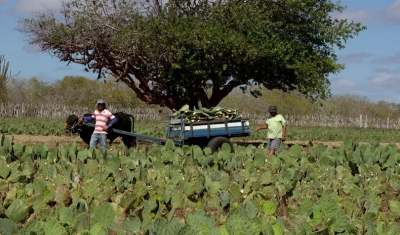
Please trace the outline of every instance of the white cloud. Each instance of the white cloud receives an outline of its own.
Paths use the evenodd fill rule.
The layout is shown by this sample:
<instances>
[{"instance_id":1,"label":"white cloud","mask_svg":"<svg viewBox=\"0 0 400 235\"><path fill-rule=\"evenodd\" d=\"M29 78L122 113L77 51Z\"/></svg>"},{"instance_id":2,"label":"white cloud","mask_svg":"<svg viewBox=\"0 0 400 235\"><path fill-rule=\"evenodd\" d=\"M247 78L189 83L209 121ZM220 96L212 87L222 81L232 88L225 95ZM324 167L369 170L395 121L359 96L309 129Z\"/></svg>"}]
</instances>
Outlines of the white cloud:
<instances>
[{"instance_id":1,"label":"white cloud","mask_svg":"<svg viewBox=\"0 0 400 235\"><path fill-rule=\"evenodd\" d=\"M372 76L368 77L351 77L353 78L345 77L335 78L331 79L331 87L333 94L353 94L368 97L371 101L375 102L385 100L383 101L399 103L400 99L398 95L398 90L400 90L400 69L396 69L392 70L380 68L376 68Z\"/></svg>"},{"instance_id":2,"label":"white cloud","mask_svg":"<svg viewBox=\"0 0 400 235\"><path fill-rule=\"evenodd\" d=\"M370 53L364 52L360 52L358 53L354 53L350 54L340 55L338 57L340 63L344 62L345 63L355 63L359 64L364 62L364 60L370 57L374 57L374 55Z\"/></svg>"},{"instance_id":3,"label":"white cloud","mask_svg":"<svg viewBox=\"0 0 400 235\"><path fill-rule=\"evenodd\" d=\"M342 89L354 88L357 84L354 80L348 79L341 79L337 81L336 82L336 86L340 87Z\"/></svg>"},{"instance_id":4,"label":"white cloud","mask_svg":"<svg viewBox=\"0 0 400 235\"><path fill-rule=\"evenodd\" d=\"M377 18L379 16L379 12L377 11L372 11L364 9L360 9L356 10L351 10L343 11L342 13L338 13L338 12L333 14L333 17L339 19L347 19L350 21L360 22Z\"/></svg>"},{"instance_id":5,"label":"white cloud","mask_svg":"<svg viewBox=\"0 0 400 235\"><path fill-rule=\"evenodd\" d=\"M370 79L371 83L375 86L389 86L386 88L392 87L392 89L395 88L391 86L399 87L400 78L400 74L392 72L386 71L382 71Z\"/></svg>"},{"instance_id":6,"label":"white cloud","mask_svg":"<svg viewBox=\"0 0 400 235\"><path fill-rule=\"evenodd\" d=\"M384 10L384 17L388 20L395 23L400 23L400 0L395 0L393 3Z\"/></svg>"},{"instance_id":7,"label":"white cloud","mask_svg":"<svg viewBox=\"0 0 400 235\"><path fill-rule=\"evenodd\" d=\"M60 10L62 2L61 0L20 0L16 5L14 11L17 13L29 13L40 12L49 10L57 12Z\"/></svg>"},{"instance_id":8,"label":"white cloud","mask_svg":"<svg viewBox=\"0 0 400 235\"><path fill-rule=\"evenodd\" d=\"M372 59L372 63L383 64L399 64L400 62L400 52L398 52L393 55L394 56L384 56L376 57L373 61Z\"/></svg>"}]
</instances>

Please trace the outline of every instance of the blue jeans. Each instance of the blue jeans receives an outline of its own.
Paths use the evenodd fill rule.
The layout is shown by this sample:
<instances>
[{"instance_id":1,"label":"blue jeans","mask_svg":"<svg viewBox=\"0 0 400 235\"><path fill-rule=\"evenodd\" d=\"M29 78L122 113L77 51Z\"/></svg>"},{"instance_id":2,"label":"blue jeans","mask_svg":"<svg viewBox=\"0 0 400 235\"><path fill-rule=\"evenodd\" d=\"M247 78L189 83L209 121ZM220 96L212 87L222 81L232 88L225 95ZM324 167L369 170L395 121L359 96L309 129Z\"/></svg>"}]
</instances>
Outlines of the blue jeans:
<instances>
[{"instance_id":1,"label":"blue jeans","mask_svg":"<svg viewBox=\"0 0 400 235\"><path fill-rule=\"evenodd\" d=\"M99 133L93 133L91 137L90 142L89 148L94 148L96 147L98 143L100 143L102 152L105 153L106 151L107 145L107 134Z\"/></svg>"}]
</instances>

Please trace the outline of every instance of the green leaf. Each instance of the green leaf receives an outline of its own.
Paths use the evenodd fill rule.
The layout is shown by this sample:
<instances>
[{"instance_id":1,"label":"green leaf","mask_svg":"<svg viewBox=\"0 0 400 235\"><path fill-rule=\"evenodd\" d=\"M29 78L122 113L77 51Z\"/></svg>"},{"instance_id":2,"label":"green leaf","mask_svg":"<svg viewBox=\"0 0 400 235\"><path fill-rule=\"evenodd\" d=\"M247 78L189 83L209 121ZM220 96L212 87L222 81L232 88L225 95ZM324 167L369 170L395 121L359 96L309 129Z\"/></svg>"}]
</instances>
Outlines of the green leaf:
<instances>
[{"instance_id":1,"label":"green leaf","mask_svg":"<svg viewBox=\"0 0 400 235\"><path fill-rule=\"evenodd\" d=\"M79 151L77 155L77 159L83 162L84 161L87 159L88 155L88 150L82 150L80 151Z\"/></svg>"},{"instance_id":2,"label":"green leaf","mask_svg":"<svg viewBox=\"0 0 400 235\"><path fill-rule=\"evenodd\" d=\"M169 139L168 138L165 144L165 145L167 152L169 150L173 150L175 148L175 144L174 144L173 140Z\"/></svg>"},{"instance_id":3,"label":"green leaf","mask_svg":"<svg viewBox=\"0 0 400 235\"><path fill-rule=\"evenodd\" d=\"M6 179L9 175L11 171L10 167L8 165L5 160L0 160L0 177L4 179Z\"/></svg>"},{"instance_id":4,"label":"green leaf","mask_svg":"<svg viewBox=\"0 0 400 235\"><path fill-rule=\"evenodd\" d=\"M195 188L196 188L195 192L198 194L201 194L199 193L203 192L204 189L205 179L204 175L200 174L200 176L199 174L195 182Z\"/></svg>"},{"instance_id":5,"label":"green leaf","mask_svg":"<svg viewBox=\"0 0 400 235\"><path fill-rule=\"evenodd\" d=\"M236 234L240 235L249 234L260 234L262 229L261 226L261 221L258 219L253 219L251 220L246 217L241 213L239 208L233 208L228 214L228 216L226 220L226 228L230 235L231 234Z\"/></svg>"},{"instance_id":6,"label":"green leaf","mask_svg":"<svg viewBox=\"0 0 400 235\"><path fill-rule=\"evenodd\" d=\"M220 195L221 203L221 207L224 208L230 203L230 197L228 192L226 191L222 191Z\"/></svg>"},{"instance_id":7,"label":"green leaf","mask_svg":"<svg viewBox=\"0 0 400 235\"><path fill-rule=\"evenodd\" d=\"M26 219L29 214L28 210L28 206L25 204L23 200L19 199L15 199L13 203L8 207L5 213L8 218L16 223L22 222L22 221Z\"/></svg>"},{"instance_id":8,"label":"green leaf","mask_svg":"<svg viewBox=\"0 0 400 235\"><path fill-rule=\"evenodd\" d=\"M20 230L22 230L21 233L23 235L33 235L31 234L40 235L45 235L45 231L43 227L42 223L36 220L33 220L29 222L25 227Z\"/></svg>"},{"instance_id":9,"label":"green leaf","mask_svg":"<svg viewBox=\"0 0 400 235\"><path fill-rule=\"evenodd\" d=\"M259 203L259 207L258 209L264 213L266 215L272 215L276 212L277 206L275 202L273 201L263 201Z\"/></svg>"},{"instance_id":10,"label":"green leaf","mask_svg":"<svg viewBox=\"0 0 400 235\"><path fill-rule=\"evenodd\" d=\"M16 234L17 230L18 229L16 224L12 221L8 219L6 219L0 218L0 234L5 235L12 235Z\"/></svg>"},{"instance_id":11,"label":"green leaf","mask_svg":"<svg viewBox=\"0 0 400 235\"><path fill-rule=\"evenodd\" d=\"M300 157L302 150L303 150L302 146L296 144L292 146L291 146L289 150L291 156L296 157Z\"/></svg>"},{"instance_id":12,"label":"green leaf","mask_svg":"<svg viewBox=\"0 0 400 235\"><path fill-rule=\"evenodd\" d=\"M190 196L194 194L195 192L195 188L194 183L190 182L184 182L183 185L184 190L184 194L187 196Z\"/></svg>"},{"instance_id":13,"label":"green leaf","mask_svg":"<svg viewBox=\"0 0 400 235\"><path fill-rule=\"evenodd\" d=\"M106 160L105 168L110 171L110 172L114 174L119 170L121 163L121 162L120 158L116 157L111 157Z\"/></svg>"},{"instance_id":14,"label":"green leaf","mask_svg":"<svg viewBox=\"0 0 400 235\"><path fill-rule=\"evenodd\" d=\"M265 162L265 157L264 152L260 151L257 151L254 155L254 165L258 168L262 168L264 166Z\"/></svg>"},{"instance_id":15,"label":"green leaf","mask_svg":"<svg viewBox=\"0 0 400 235\"><path fill-rule=\"evenodd\" d=\"M220 180L220 186L222 190L227 190L229 186L229 175L225 172L221 172L220 178L219 182Z\"/></svg>"},{"instance_id":16,"label":"green leaf","mask_svg":"<svg viewBox=\"0 0 400 235\"><path fill-rule=\"evenodd\" d=\"M161 158L164 163L172 162L174 158L174 152L171 150L167 150L167 151L162 153Z\"/></svg>"},{"instance_id":17,"label":"green leaf","mask_svg":"<svg viewBox=\"0 0 400 235\"><path fill-rule=\"evenodd\" d=\"M310 221L310 225L312 226L316 226L320 224L322 222L323 216L322 212L319 210L313 210L313 212L311 216L309 217L311 218Z\"/></svg>"},{"instance_id":18,"label":"green leaf","mask_svg":"<svg viewBox=\"0 0 400 235\"><path fill-rule=\"evenodd\" d=\"M335 214L332 225L331 226L331 230L335 232L340 233L344 232L347 226L347 221L345 213L339 209L338 209Z\"/></svg>"},{"instance_id":19,"label":"green leaf","mask_svg":"<svg viewBox=\"0 0 400 235\"><path fill-rule=\"evenodd\" d=\"M2 142L1 144L3 145L0 145L6 149L6 150L10 151L12 147L13 141L13 136L6 136L2 135Z\"/></svg>"},{"instance_id":20,"label":"green leaf","mask_svg":"<svg viewBox=\"0 0 400 235\"><path fill-rule=\"evenodd\" d=\"M236 199L237 200L241 199L242 197L241 189L239 185L236 183L232 182L230 186L229 191L231 193L232 197Z\"/></svg>"},{"instance_id":21,"label":"green leaf","mask_svg":"<svg viewBox=\"0 0 400 235\"><path fill-rule=\"evenodd\" d=\"M334 165L332 160L327 156L322 156L320 160L321 165L324 166L332 166Z\"/></svg>"},{"instance_id":22,"label":"green leaf","mask_svg":"<svg viewBox=\"0 0 400 235\"><path fill-rule=\"evenodd\" d=\"M135 233L139 231L141 226L141 222L139 218L137 217L132 217L128 219L125 219L123 222L123 226L126 231L127 232L135 234Z\"/></svg>"},{"instance_id":23,"label":"green leaf","mask_svg":"<svg viewBox=\"0 0 400 235\"><path fill-rule=\"evenodd\" d=\"M89 181L84 181L82 189L83 189L83 193L86 197L91 198L89 197L94 197L98 195L99 195L100 191L99 184L97 181L93 180L87 180Z\"/></svg>"},{"instance_id":24,"label":"green leaf","mask_svg":"<svg viewBox=\"0 0 400 235\"><path fill-rule=\"evenodd\" d=\"M106 228L113 223L115 216L113 209L109 203L103 203L96 207L93 214L94 216L95 221L96 221L104 228Z\"/></svg>"},{"instance_id":25,"label":"green leaf","mask_svg":"<svg viewBox=\"0 0 400 235\"><path fill-rule=\"evenodd\" d=\"M74 218L74 215L71 209L67 207L62 207L57 210L57 212L58 220L63 224L73 225L72 224L72 222Z\"/></svg>"},{"instance_id":26,"label":"green leaf","mask_svg":"<svg viewBox=\"0 0 400 235\"><path fill-rule=\"evenodd\" d=\"M142 197L146 195L148 191L147 187L145 183L141 181L140 181L136 182L136 183L134 187L134 192L138 198Z\"/></svg>"},{"instance_id":27,"label":"green leaf","mask_svg":"<svg viewBox=\"0 0 400 235\"><path fill-rule=\"evenodd\" d=\"M274 232L274 235L282 235L284 234L284 230L281 224L280 223L276 223L272 225L272 228Z\"/></svg>"},{"instance_id":28,"label":"green leaf","mask_svg":"<svg viewBox=\"0 0 400 235\"><path fill-rule=\"evenodd\" d=\"M389 200L389 204L388 202L389 206L390 212L394 214L395 216L400 217L400 203L399 201Z\"/></svg>"},{"instance_id":29,"label":"green leaf","mask_svg":"<svg viewBox=\"0 0 400 235\"><path fill-rule=\"evenodd\" d=\"M173 208L182 208L184 203L184 197L183 193L179 192L174 192L171 196L171 204Z\"/></svg>"},{"instance_id":30,"label":"green leaf","mask_svg":"<svg viewBox=\"0 0 400 235\"><path fill-rule=\"evenodd\" d=\"M304 215L309 216L312 214L313 210L313 202L308 198L306 198L302 200L299 210L300 213Z\"/></svg>"},{"instance_id":31,"label":"green leaf","mask_svg":"<svg viewBox=\"0 0 400 235\"><path fill-rule=\"evenodd\" d=\"M181 234L181 231L182 227L180 223L175 219L174 219L169 222L168 222L164 219L160 218L156 218L153 225L150 229L150 234L160 234L170 235L174 235Z\"/></svg>"},{"instance_id":32,"label":"green leaf","mask_svg":"<svg viewBox=\"0 0 400 235\"><path fill-rule=\"evenodd\" d=\"M252 200L248 200L245 204L248 215L249 215L250 219L256 218L258 211L256 205Z\"/></svg>"},{"instance_id":33,"label":"green leaf","mask_svg":"<svg viewBox=\"0 0 400 235\"><path fill-rule=\"evenodd\" d=\"M388 235L396 235L400 234L400 230L398 225L396 224L398 223L392 223L394 222L390 223L389 223L386 233Z\"/></svg>"},{"instance_id":34,"label":"green leaf","mask_svg":"<svg viewBox=\"0 0 400 235\"><path fill-rule=\"evenodd\" d=\"M204 225L210 227L214 227L215 225L215 223L214 218L206 214L207 213L203 210L198 210L193 214L189 215L187 219L187 224L188 224L194 227Z\"/></svg>"},{"instance_id":35,"label":"green leaf","mask_svg":"<svg viewBox=\"0 0 400 235\"><path fill-rule=\"evenodd\" d=\"M43 227L46 235L47 234L52 234L63 235L67 235L69 234L66 229L66 228L62 226L59 222L54 220L52 220L44 222Z\"/></svg>"},{"instance_id":36,"label":"green leaf","mask_svg":"<svg viewBox=\"0 0 400 235\"><path fill-rule=\"evenodd\" d=\"M93 224L90 228L90 235L108 235L107 229L103 227L103 225L99 223L97 223Z\"/></svg>"}]
</instances>

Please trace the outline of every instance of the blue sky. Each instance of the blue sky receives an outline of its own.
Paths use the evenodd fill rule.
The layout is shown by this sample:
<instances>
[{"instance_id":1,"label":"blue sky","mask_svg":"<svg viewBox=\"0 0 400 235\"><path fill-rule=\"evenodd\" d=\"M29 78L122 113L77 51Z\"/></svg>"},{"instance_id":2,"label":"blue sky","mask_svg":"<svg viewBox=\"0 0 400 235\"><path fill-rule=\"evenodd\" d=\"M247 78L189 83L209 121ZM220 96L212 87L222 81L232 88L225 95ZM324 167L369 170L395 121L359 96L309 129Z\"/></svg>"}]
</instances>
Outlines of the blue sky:
<instances>
[{"instance_id":1,"label":"blue sky","mask_svg":"<svg viewBox=\"0 0 400 235\"><path fill-rule=\"evenodd\" d=\"M342 5L346 5L347 9L342 14L335 14L335 17L344 18L362 23L367 29L354 38L348 41L344 50L337 51L340 63L345 63L346 68L338 74L330 76L332 94L348 94L359 95L375 102L382 101L400 103L400 0L341 0ZM83 67L72 63L68 66L64 63L46 53L39 52L34 48L28 45L24 39L24 35L16 31L17 21L22 17L29 17L32 12L59 8L61 0L0 0L0 53L5 55L6 60L10 62L10 68L13 73L20 72L19 77L28 79L34 76L44 81L54 81L68 75L82 75L93 79L97 78L95 74L84 72Z\"/></svg>"}]
</instances>

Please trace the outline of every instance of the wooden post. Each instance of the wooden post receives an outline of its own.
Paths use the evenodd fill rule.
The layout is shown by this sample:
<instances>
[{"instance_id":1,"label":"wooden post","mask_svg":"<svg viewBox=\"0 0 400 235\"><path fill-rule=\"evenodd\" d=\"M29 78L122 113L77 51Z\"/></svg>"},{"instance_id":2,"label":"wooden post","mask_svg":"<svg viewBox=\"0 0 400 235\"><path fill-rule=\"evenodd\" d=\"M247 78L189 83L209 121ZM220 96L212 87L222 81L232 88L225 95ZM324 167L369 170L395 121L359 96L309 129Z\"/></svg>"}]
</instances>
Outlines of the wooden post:
<instances>
[{"instance_id":1,"label":"wooden post","mask_svg":"<svg viewBox=\"0 0 400 235\"><path fill-rule=\"evenodd\" d=\"M360 114L360 120L359 118L360 128L362 128L363 127L362 122L362 114Z\"/></svg>"}]
</instances>

